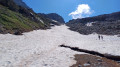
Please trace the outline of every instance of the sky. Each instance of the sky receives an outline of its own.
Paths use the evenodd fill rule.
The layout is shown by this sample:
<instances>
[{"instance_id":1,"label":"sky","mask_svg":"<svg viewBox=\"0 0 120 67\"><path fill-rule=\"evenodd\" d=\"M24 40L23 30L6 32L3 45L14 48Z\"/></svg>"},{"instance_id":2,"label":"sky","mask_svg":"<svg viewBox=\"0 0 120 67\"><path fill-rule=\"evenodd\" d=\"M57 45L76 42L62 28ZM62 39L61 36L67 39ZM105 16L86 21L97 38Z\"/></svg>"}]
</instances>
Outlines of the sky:
<instances>
[{"instance_id":1,"label":"sky","mask_svg":"<svg viewBox=\"0 0 120 67\"><path fill-rule=\"evenodd\" d=\"M66 22L68 22L70 20L80 18L90 17L99 15L103 14L107 14L120 11L120 6L119 8L120 0L23 0L25 3L37 13L46 13L44 14L52 13L56 13L63 17Z\"/></svg>"}]
</instances>

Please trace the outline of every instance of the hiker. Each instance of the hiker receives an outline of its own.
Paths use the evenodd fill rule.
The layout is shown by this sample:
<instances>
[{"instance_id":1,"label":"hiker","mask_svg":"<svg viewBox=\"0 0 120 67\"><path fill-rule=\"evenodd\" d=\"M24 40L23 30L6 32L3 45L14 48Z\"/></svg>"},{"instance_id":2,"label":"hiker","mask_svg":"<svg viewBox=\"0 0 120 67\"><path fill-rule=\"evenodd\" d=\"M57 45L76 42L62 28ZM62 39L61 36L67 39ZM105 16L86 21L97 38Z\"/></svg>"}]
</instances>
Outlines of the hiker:
<instances>
[{"instance_id":1,"label":"hiker","mask_svg":"<svg viewBox=\"0 0 120 67\"><path fill-rule=\"evenodd\" d=\"M98 35L99 41L100 39L100 35Z\"/></svg>"},{"instance_id":2,"label":"hiker","mask_svg":"<svg viewBox=\"0 0 120 67\"><path fill-rule=\"evenodd\" d=\"M101 38L103 41L103 36L101 34Z\"/></svg>"}]
</instances>

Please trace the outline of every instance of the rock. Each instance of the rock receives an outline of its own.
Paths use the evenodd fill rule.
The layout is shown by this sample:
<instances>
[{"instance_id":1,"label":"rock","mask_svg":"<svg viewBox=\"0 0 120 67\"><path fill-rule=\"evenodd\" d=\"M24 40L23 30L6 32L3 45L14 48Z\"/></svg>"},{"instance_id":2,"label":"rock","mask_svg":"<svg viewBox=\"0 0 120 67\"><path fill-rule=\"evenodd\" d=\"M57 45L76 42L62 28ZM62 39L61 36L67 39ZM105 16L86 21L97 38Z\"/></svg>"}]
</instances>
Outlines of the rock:
<instances>
[{"instance_id":1,"label":"rock","mask_svg":"<svg viewBox=\"0 0 120 67\"><path fill-rule=\"evenodd\" d=\"M30 9L30 7L25 4L22 0L13 0L16 4L25 8Z\"/></svg>"},{"instance_id":2,"label":"rock","mask_svg":"<svg viewBox=\"0 0 120 67\"><path fill-rule=\"evenodd\" d=\"M65 24L65 22L63 18L59 15L55 13L46 14L42 13L38 13L39 16L44 16L42 17L50 19L54 22L56 22L61 24Z\"/></svg>"},{"instance_id":3,"label":"rock","mask_svg":"<svg viewBox=\"0 0 120 67\"><path fill-rule=\"evenodd\" d=\"M10 61L6 61L8 65L9 64L12 63Z\"/></svg>"},{"instance_id":4,"label":"rock","mask_svg":"<svg viewBox=\"0 0 120 67\"><path fill-rule=\"evenodd\" d=\"M47 66L49 64L44 64L44 66Z\"/></svg>"},{"instance_id":5,"label":"rock","mask_svg":"<svg viewBox=\"0 0 120 67\"><path fill-rule=\"evenodd\" d=\"M101 59L97 59L97 61L102 62L102 60Z\"/></svg>"},{"instance_id":6,"label":"rock","mask_svg":"<svg viewBox=\"0 0 120 67\"><path fill-rule=\"evenodd\" d=\"M13 34L15 35L22 35L22 32L18 31Z\"/></svg>"}]
</instances>

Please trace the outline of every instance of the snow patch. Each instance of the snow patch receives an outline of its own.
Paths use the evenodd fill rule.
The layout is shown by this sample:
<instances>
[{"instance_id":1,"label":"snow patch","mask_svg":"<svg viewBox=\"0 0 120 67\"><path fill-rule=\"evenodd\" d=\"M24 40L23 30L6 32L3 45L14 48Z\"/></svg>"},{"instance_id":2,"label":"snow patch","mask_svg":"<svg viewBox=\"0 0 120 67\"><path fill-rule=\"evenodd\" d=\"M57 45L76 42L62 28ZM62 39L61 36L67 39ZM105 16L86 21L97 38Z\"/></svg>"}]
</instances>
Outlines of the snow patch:
<instances>
[{"instance_id":1,"label":"snow patch","mask_svg":"<svg viewBox=\"0 0 120 67\"><path fill-rule=\"evenodd\" d=\"M40 22L42 22L44 25L44 23L41 19Z\"/></svg>"},{"instance_id":2,"label":"snow patch","mask_svg":"<svg viewBox=\"0 0 120 67\"><path fill-rule=\"evenodd\" d=\"M92 24L96 22L89 22L85 25L88 26L94 26Z\"/></svg>"},{"instance_id":3,"label":"snow patch","mask_svg":"<svg viewBox=\"0 0 120 67\"><path fill-rule=\"evenodd\" d=\"M76 62L74 59L74 55L77 54L86 54L84 53L78 52L68 49L60 47L57 46L64 44L73 47L78 47L82 49L93 50L98 52L110 54L115 55L120 55L120 38L116 36L109 36L103 35L104 39L105 40L99 40L97 34L86 35L82 35L76 32L72 31L67 28L70 28L64 25L60 25L62 26L56 26L51 28L53 29L43 30L35 30L31 32L26 33L22 33L24 34L20 36L17 36L9 34L0 34L0 67L68 67L76 63Z\"/></svg>"},{"instance_id":4,"label":"snow patch","mask_svg":"<svg viewBox=\"0 0 120 67\"><path fill-rule=\"evenodd\" d=\"M41 20L38 16L37 18L40 22L44 24L43 20Z\"/></svg>"},{"instance_id":5,"label":"snow patch","mask_svg":"<svg viewBox=\"0 0 120 67\"><path fill-rule=\"evenodd\" d=\"M57 22L59 21L53 20L51 21L56 22Z\"/></svg>"}]
</instances>

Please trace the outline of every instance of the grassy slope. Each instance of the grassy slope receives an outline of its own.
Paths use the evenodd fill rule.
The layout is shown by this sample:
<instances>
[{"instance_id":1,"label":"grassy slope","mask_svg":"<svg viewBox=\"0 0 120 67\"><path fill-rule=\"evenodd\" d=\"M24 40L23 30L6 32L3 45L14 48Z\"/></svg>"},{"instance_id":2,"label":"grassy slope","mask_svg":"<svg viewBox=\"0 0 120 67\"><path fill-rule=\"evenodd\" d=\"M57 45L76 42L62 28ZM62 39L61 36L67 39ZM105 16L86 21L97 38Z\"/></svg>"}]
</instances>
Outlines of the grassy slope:
<instances>
[{"instance_id":1,"label":"grassy slope","mask_svg":"<svg viewBox=\"0 0 120 67\"><path fill-rule=\"evenodd\" d=\"M44 24L40 23L38 23L34 22L27 18L23 16L19 13L11 11L12 10L6 9L8 8L0 5L0 33L9 33L7 32L12 33L14 33L16 31L22 31L23 32L33 30L33 29L44 28Z\"/></svg>"}]
</instances>

